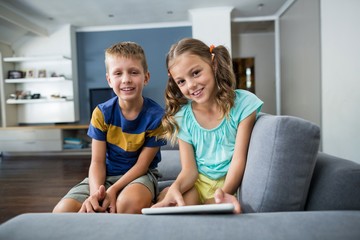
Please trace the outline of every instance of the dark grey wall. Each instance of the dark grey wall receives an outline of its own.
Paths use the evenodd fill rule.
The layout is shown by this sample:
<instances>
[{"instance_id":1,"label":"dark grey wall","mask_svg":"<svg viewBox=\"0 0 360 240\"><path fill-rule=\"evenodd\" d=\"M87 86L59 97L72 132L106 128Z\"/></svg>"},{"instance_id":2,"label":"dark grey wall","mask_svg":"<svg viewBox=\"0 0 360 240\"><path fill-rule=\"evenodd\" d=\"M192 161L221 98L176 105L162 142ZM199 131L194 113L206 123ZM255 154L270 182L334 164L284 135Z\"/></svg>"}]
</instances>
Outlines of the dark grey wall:
<instances>
[{"instance_id":1,"label":"dark grey wall","mask_svg":"<svg viewBox=\"0 0 360 240\"><path fill-rule=\"evenodd\" d=\"M164 90L166 85L167 75L167 71L165 65L165 57L171 45L183 38L192 36L192 29L189 25L182 27L175 27L147 29L125 30L93 32L77 32L76 36L77 40L78 75L79 83L80 123L87 124L90 118L89 93L89 88L103 88L108 86L105 76L104 53L105 49L114 44L121 41L131 41L136 42L144 48L148 63L151 76L150 83L144 88L144 96L151 98L164 107Z\"/></svg>"}]
</instances>

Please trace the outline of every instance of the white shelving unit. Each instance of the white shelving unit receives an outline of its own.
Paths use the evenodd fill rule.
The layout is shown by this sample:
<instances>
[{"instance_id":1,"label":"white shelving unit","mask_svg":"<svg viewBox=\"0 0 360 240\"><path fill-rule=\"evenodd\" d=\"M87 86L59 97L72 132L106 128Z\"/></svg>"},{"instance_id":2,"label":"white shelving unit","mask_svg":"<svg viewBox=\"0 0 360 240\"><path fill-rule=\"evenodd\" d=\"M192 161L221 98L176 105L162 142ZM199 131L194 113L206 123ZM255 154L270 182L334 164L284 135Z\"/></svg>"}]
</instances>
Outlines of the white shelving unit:
<instances>
[{"instance_id":1,"label":"white shelving unit","mask_svg":"<svg viewBox=\"0 0 360 240\"><path fill-rule=\"evenodd\" d=\"M75 99L77 88L77 80L72 78L73 64L72 59L65 56L52 55L48 56L12 57L2 58L2 66L7 66L2 69L0 96L1 94L2 122L3 127L15 126L27 124L69 123L78 121L77 99ZM30 70L36 74L32 77L24 78L8 79L8 70L14 70L26 72ZM45 70L45 76L38 76L36 72ZM40 97L34 99L35 94Z\"/></svg>"}]
</instances>

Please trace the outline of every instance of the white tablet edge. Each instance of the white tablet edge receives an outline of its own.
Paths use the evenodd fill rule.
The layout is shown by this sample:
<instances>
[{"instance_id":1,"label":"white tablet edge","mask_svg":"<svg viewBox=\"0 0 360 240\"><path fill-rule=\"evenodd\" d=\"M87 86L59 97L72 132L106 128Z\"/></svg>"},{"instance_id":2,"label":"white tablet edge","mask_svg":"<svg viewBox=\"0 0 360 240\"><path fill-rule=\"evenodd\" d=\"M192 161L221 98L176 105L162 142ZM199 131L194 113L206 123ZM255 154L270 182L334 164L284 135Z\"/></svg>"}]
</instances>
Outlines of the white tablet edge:
<instances>
[{"instance_id":1,"label":"white tablet edge","mask_svg":"<svg viewBox=\"0 0 360 240\"><path fill-rule=\"evenodd\" d=\"M179 206L169 207L147 208L143 208L142 210L142 214L149 215L155 215L176 214L189 214L194 213L192 214L201 213L233 213L234 209L234 205L230 203L225 203L221 204L211 204L199 205Z\"/></svg>"}]
</instances>

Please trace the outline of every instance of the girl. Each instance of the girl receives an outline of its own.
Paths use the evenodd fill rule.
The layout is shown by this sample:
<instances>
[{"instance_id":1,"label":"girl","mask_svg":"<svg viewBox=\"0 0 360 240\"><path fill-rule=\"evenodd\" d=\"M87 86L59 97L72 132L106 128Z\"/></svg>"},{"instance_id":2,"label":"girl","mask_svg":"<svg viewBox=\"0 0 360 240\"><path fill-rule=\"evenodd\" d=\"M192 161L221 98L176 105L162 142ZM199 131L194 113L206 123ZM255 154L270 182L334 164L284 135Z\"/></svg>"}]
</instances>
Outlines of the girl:
<instances>
[{"instance_id":1,"label":"girl","mask_svg":"<svg viewBox=\"0 0 360 240\"><path fill-rule=\"evenodd\" d=\"M243 90L235 90L235 78L232 66L232 60L225 46L209 47L199 40L193 39L183 39L171 47L166 59L169 77L165 95L166 109L163 121L166 137L173 145L178 138L182 169L174 183L159 195L158 202L152 207L159 207L175 205L181 206L185 205L206 204L230 202L234 204L236 213L240 213L241 209L239 203L234 195L241 182L244 171L251 132L257 116L261 109L263 102L250 92Z\"/></svg>"}]
</instances>

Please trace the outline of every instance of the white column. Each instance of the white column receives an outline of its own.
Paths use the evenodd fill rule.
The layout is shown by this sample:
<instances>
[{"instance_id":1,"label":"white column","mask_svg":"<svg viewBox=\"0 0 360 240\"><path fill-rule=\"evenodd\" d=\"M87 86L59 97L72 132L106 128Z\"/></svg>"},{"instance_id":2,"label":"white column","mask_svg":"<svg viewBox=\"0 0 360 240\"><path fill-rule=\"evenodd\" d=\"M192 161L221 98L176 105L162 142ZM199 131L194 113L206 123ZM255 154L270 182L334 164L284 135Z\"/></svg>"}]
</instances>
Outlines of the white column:
<instances>
[{"instance_id":1,"label":"white column","mask_svg":"<svg viewBox=\"0 0 360 240\"><path fill-rule=\"evenodd\" d=\"M223 45L228 49L231 55L231 12L233 9L233 7L218 7L214 8L210 8L194 9L189 10L191 18L192 24L192 37L201 40L208 45L212 44L216 46L219 45Z\"/></svg>"}]
</instances>

